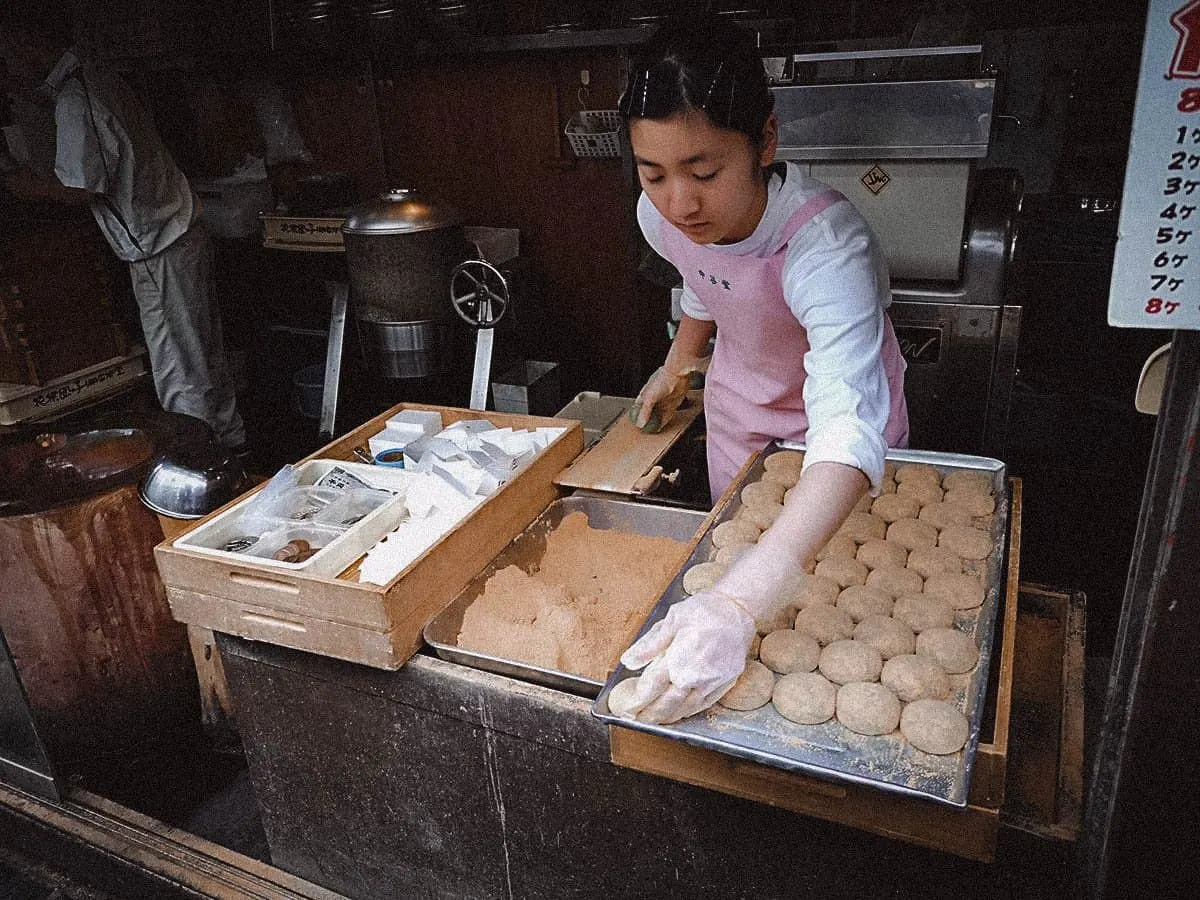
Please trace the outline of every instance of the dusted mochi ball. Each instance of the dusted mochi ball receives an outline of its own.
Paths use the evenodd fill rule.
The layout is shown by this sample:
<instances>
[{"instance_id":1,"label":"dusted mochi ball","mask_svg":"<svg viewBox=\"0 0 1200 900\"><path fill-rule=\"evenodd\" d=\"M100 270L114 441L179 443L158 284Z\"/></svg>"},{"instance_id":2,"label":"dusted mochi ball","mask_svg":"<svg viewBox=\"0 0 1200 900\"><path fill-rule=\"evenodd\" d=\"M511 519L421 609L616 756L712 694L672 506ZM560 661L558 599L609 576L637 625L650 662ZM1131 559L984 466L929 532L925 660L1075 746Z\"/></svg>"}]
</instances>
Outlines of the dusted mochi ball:
<instances>
[{"instance_id":1,"label":"dusted mochi ball","mask_svg":"<svg viewBox=\"0 0 1200 900\"><path fill-rule=\"evenodd\" d=\"M858 551L858 546L849 536L835 534L830 540L816 555L816 560L820 562L828 558L845 558L854 559Z\"/></svg>"},{"instance_id":2,"label":"dusted mochi ball","mask_svg":"<svg viewBox=\"0 0 1200 900\"><path fill-rule=\"evenodd\" d=\"M947 526L940 533L937 541L938 545L955 553L962 558L968 560L982 560L988 557L992 550L992 538L985 532L971 527L953 526Z\"/></svg>"},{"instance_id":3,"label":"dusted mochi ball","mask_svg":"<svg viewBox=\"0 0 1200 900\"><path fill-rule=\"evenodd\" d=\"M900 544L911 551L921 547L933 547L937 545L938 539L938 530L929 523L910 518L897 520L887 527L886 536L887 540Z\"/></svg>"},{"instance_id":4,"label":"dusted mochi ball","mask_svg":"<svg viewBox=\"0 0 1200 900\"><path fill-rule=\"evenodd\" d=\"M868 513L852 511L838 530L838 533L848 536L857 543L862 543L872 538L881 539L885 537L887 523L881 519Z\"/></svg>"},{"instance_id":5,"label":"dusted mochi ball","mask_svg":"<svg viewBox=\"0 0 1200 900\"><path fill-rule=\"evenodd\" d=\"M907 518L916 518L920 510L920 504L916 498L904 496L898 492L893 494L882 494L874 500L871 509L872 514L888 523Z\"/></svg>"},{"instance_id":6,"label":"dusted mochi ball","mask_svg":"<svg viewBox=\"0 0 1200 900\"><path fill-rule=\"evenodd\" d=\"M853 638L876 649L884 660L897 656L913 653L915 648L915 635L911 629L901 621L888 616L875 615L865 618L855 626Z\"/></svg>"},{"instance_id":7,"label":"dusted mochi ball","mask_svg":"<svg viewBox=\"0 0 1200 900\"><path fill-rule=\"evenodd\" d=\"M763 463L765 471L774 471L778 469L794 469L797 473L801 470L804 460L804 452L795 450L781 449L766 456Z\"/></svg>"},{"instance_id":8,"label":"dusted mochi ball","mask_svg":"<svg viewBox=\"0 0 1200 900\"><path fill-rule=\"evenodd\" d=\"M851 640L841 640L831 643L822 650L818 667L821 673L833 683L844 684L851 682L872 682L877 680L883 665L882 655L876 649L867 644Z\"/></svg>"},{"instance_id":9,"label":"dusted mochi ball","mask_svg":"<svg viewBox=\"0 0 1200 900\"><path fill-rule=\"evenodd\" d=\"M697 563L685 571L682 580L683 590L690 595L711 589L714 585L726 571L725 567L715 562Z\"/></svg>"},{"instance_id":10,"label":"dusted mochi ball","mask_svg":"<svg viewBox=\"0 0 1200 900\"><path fill-rule=\"evenodd\" d=\"M949 505L959 506L969 511L972 516L983 516L990 515L995 510L995 500L991 495L969 490L955 490L946 492L943 501Z\"/></svg>"},{"instance_id":11,"label":"dusted mochi ball","mask_svg":"<svg viewBox=\"0 0 1200 900\"><path fill-rule=\"evenodd\" d=\"M790 674L798 672L810 672L817 667L821 653L820 644L811 636L789 628L771 632L762 638L758 656L764 665L780 674Z\"/></svg>"},{"instance_id":12,"label":"dusted mochi ball","mask_svg":"<svg viewBox=\"0 0 1200 900\"><path fill-rule=\"evenodd\" d=\"M933 482L921 479L907 481L898 485L897 496L914 499L921 507L928 505L941 502L943 498L943 491L939 485Z\"/></svg>"},{"instance_id":13,"label":"dusted mochi ball","mask_svg":"<svg viewBox=\"0 0 1200 900\"><path fill-rule=\"evenodd\" d=\"M989 495L993 493L992 479L990 475L981 472L969 470L956 470L945 475L942 480L942 487L947 491L957 490L972 491Z\"/></svg>"},{"instance_id":14,"label":"dusted mochi ball","mask_svg":"<svg viewBox=\"0 0 1200 900\"><path fill-rule=\"evenodd\" d=\"M786 719L801 724L820 724L834 717L838 687L818 673L804 672L785 675L776 682L772 698L772 703L777 712Z\"/></svg>"},{"instance_id":15,"label":"dusted mochi ball","mask_svg":"<svg viewBox=\"0 0 1200 900\"><path fill-rule=\"evenodd\" d=\"M895 475L895 479L898 484L921 480L938 485L941 483L941 474L934 466L923 463L906 463L898 466Z\"/></svg>"},{"instance_id":16,"label":"dusted mochi ball","mask_svg":"<svg viewBox=\"0 0 1200 900\"><path fill-rule=\"evenodd\" d=\"M961 506L940 502L927 505L922 508L918 517L919 521L927 522L940 530L950 525L971 526L973 518L970 511Z\"/></svg>"},{"instance_id":17,"label":"dusted mochi ball","mask_svg":"<svg viewBox=\"0 0 1200 900\"><path fill-rule=\"evenodd\" d=\"M962 560L956 553L943 547L931 547L914 548L909 554L907 568L926 578L939 573L947 573L956 574L963 571Z\"/></svg>"},{"instance_id":18,"label":"dusted mochi ball","mask_svg":"<svg viewBox=\"0 0 1200 900\"><path fill-rule=\"evenodd\" d=\"M747 711L759 708L769 702L774 688L774 673L760 662L751 659L746 664L742 673L726 693L718 700L719 704L729 709Z\"/></svg>"},{"instance_id":19,"label":"dusted mochi ball","mask_svg":"<svg viewBox=\"0 0 1200 900\"><path fill-rule=\"evenodd\" d=\"M972 609L981 606L985 598L985 594L982 580L975 575L938 573L930 576L926 581L923 593L927 596L934 597L945 601L956 610Z\"/></svg>"},{"instance_id":20,"label":"dusted mochi ball","mask_svg":"<svg viewBox=\"0 0 1200 900\"><path fill-rule=\"evenodd\" d=\"M814 605L801 610L797 615L795 621L795 631L811 636L823 646L838 640L850 638L853 634L854 622L848 613L833 606L823 605Z\"/></svg>"},{"instance_id":21,"label":"dusted mochi ball","mask_svg":"<svg viewBox=\"0 0 1200 900\"><path fill-rule=\"evenodd\" d=\"M910 594L897 598L892 613L893 617L902 621L916 633L935 627L952 627L955 621L954 611L944 600L919 594Z\"/></svg>"},{"instance_id":22,"label":"dusted mochi ball","mask_svg":"<svg viewBox=\"0 0 1200 900\"><path fill-rule=\"evenodd\" d=\"M901 569L886 567L869 572L866 585L894 598L908 594L922 593L924 581L918 573L909 569Z\"/></svg>"},{"instance_id":23,"label":"dusted mochi ball","mask_svg":"<svg viewBox=\"0 0 1200 900\"><path fill-rule=\"evenodd\" d=\"M853 585L844 589L839 595L836 605L839 609L844 609L856 623L871 615L890 615L894 604L893 598L881 591L870 587L859 585Z\"/></svg>"},{"instance_id":24,"label":"dusted mochi ball","mask_svg":"<svg viewBox=\"0 0 1200 900\"><path fill-rule=\"evenodd\" d=\"M785 490L783 486L775 483L759 481L748 484L741 489L740 496L743 505L772 505L782 503Z\"/></svg>"},{"instance_id":25,"label":"dusted mochi ball","mask_svg":"<svg viewBox=\"0 0 1200 900\"><path fill-rule=\"evenodd\" d=\"M777 484L784 489L786 497L786 490L794 486L799 481L800 475L800 466L794 468L786 467L779 467L764 470L761 481L765 483Z\"/></svg>"},{"instance_id":26,"label":"dusted mochi ball","mask_svg":"<svg viewBox=\"0 0 1200 900\"><path fill-rule=\"evenodd\" d=\"M720 565L727 567L754 545L750 543L744 543L742 544L732 544L717 548L711 557L711 561Z\"/></svg>"},{"instance_id":27,"label":"dusted mochi ball","mask_svg":"<svg viewBox=\"0 0 1200 900\"><path fill-rule=\"evenodd\" d=\"M631 719L635 717L637 707L633 701L638 682L638 676L627 678L616 684L611 690L608 696L608 707L611 714L619 717Z\"/></svg>"},{"instance_id":28,"label":"dusted mochi ball","mask_svg":"<svg viewBox=\"0 0 1200 900\"><path fill-rule=\"evenodd\" d=\"M815 569L815 575L829 578L836 582L843 588L855 584L860 585L865 584L869 571L865 565L857 560L843 557L831 557L818 562Z\"/></svg>"},{"instance_id":29,"label":"dusted mochi ball","mask_svg":"<svg viewBox=\"0 0 1200 900\"><path fill-rule=\"evenodd\" d=\"M795 605L802 610L814 605L835 605L842 588L841 584L832 578L819 575L813 575L806 580L795 600Z\"/></svg>"},{"instance_id":30,"label":"dusted mochi ball","mask_svg":"<svg viewBox=\"0 0 1200 900\"><path fill-rule=\"evenodd\" d=\"M747 520L764 530L772 526L783 510L782 503L767 504L763 503L742 506L742 510Z\"/></svg>"},{"instance_id":31,"label":"dusted mochi ball","mask_svg":"<svg viewBox=\"0 0 1200 900\"><path fill-rule=\"evenodd\" d=\"M879 683L852 682L841 686L837 691L836 714L838 721L847 728L857 733L867 735L883 735L894 731L898 724L901 712L901 703L892 691Z\"/></svg>"},{"instance_id":32,"label":"dusted mochi ball","mask_svg":"<svg viewBox=\"0 0 1200 900\"><path fill-rule=\"evenodd\" d=\"M979 659L979 652L972 636L953 628L935 628L925 630L918 636L915 646L916 655L930 657L949 674L962 674L974 669Z\"/></svg>"},{"instance_id":33,"label":"dusted mochi ball","mask_svg":"<svg viewBox=\"0 0 1200 900\"><path fill-rule=\"evenodd\" d=\"M885 540L871 539L859 546L855 558L872 570L886 567L903 568L907 562L908 550L903 545Z\"/></svg>"},{"instance_id":34,"label":"dusted mochi ball","mask_svg":"<svg viewBox=\"0 0 1200 900\"><path fill-rule=\"evenodd\" d=\"M756 543L761 533L762 529L752 523L742 520L729 520L718 525L713 529L711 538L713 545L719 548L735 544Z\"/></svg>"},{"instance_id":35,"label":"dusted mochi ball","mask_svg":"<svg viewBox=\"0 0 1200 900\"><path fill-rule=\"evenodd\" d=\"M884 663L879 680L890 689L904 702L911 702L923 698L944 699L950 695L951 687L947 673L931 657L912 654L894 656Z\"/></svg>"},{"instance_id":36,"label":"dusted mochi ball","mask_svg":"<svg viewBox=\"0 0 1200 900\"><path fill-rule=\"evenodd\" d=\"M944 755L954 753L964 746L969 736L969 723L965 716L951 704L933 699L922 699L909 704L904 708L900 720L900 730L905 739L916 748L930 754Z\"/></svg>"}]
</instances>

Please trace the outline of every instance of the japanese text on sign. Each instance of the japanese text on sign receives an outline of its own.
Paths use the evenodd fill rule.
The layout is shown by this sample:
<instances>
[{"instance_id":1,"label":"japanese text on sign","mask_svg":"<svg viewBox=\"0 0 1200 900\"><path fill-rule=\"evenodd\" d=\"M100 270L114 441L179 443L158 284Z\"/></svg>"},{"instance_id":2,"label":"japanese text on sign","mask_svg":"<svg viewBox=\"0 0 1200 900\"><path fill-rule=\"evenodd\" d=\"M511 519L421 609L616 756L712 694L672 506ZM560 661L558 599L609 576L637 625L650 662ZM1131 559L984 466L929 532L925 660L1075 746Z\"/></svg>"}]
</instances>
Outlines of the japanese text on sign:
<instances>
[{"instance_id":1,"label":"japanese text on sign","mask_svg":"<svg viewBox=\"0 0 1200 900\"><path fill-rule=\"evenodd\" d=\"M1108 320L1110 325L1143 328L1200 329L1200 173L1200 0L1150 0L1146 29L1109 301Z\"/></svg>"}]
</instances>

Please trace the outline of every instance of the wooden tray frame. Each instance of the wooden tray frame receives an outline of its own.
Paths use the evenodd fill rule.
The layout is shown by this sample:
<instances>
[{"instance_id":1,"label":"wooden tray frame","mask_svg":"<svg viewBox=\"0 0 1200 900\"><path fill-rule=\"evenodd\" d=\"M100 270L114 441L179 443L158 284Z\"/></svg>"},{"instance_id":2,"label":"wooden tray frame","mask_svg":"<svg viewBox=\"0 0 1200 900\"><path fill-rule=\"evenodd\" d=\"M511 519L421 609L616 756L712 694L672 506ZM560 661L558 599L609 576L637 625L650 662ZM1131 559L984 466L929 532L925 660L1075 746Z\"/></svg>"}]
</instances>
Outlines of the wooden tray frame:
<instances>
[{"instance_id":1,"label":"wooden tray frame","mask_svg":"<svg viewBox=\"0 0 1200 900\"><path fill-rule=\"evenodd\" d=\"M398 669L422 644L423 625L455 597L465 584L561 494L552 479L583 450L582 425L577 421L407 403L402 402L305 458L353 459L352 449L382 429L387 419L406 408L441 412L445 426L465 418L485 418L503 428L559 427L566 430L529 465L424 554L386 585L359 583L356 578L360 559L334 578L286 572L251 562L232 562L172 545L175 536L155 546L155 557L174 617L187 624L386 669ZM241 496L187 528L183 534L216 517L241 500Z\"/></svg>"}]
</instances>

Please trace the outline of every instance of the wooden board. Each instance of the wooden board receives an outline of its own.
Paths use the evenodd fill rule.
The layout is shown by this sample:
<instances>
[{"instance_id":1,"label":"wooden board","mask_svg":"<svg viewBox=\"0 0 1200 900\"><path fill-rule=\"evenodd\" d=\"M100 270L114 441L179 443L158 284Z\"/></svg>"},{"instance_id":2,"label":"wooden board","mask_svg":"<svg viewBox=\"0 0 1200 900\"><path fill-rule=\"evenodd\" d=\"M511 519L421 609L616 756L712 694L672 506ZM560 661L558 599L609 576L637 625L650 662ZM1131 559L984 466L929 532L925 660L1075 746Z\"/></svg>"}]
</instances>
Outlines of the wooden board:
<instances>
[{"instance_id":1,"label":"wooden board","mask_svg":"<svg viewBox=\"0 0 1200 900\"><path fill-rule=\"evenodd\" d=\"M626 415L619 416L602 439L555 479L555 483L563 487L605 491L629 495L635 493L635 483L650 471L702 411L702 391L693 391L688 394L684 406L679 409L665 428L657 434L648 434L640 431Z\"/></svg>"},{"instance_id":2,"label":"wooden board","mask_svg":"<svg viewBox=\"0 0 1200 900\"><path fill-rule=\"evenodd\" d=\"M232 561L176 546L168 539L153 549L175 618L188 624L385 669L397 669L421 646L423 625L440 610L560 493L551 480L582 450L582 426L576 421L400 403L307 458L353 459L352 450L384 427L385 420L403 409L431 409L442 413L444 424L484 416L499 427L557 427L565 429L533 462L385 586L357 581L358 560L335 578L297 572L283 572L250 560ZM199 527L241 501L240 497L190 527Z\"/></svg>"}]
</instances>

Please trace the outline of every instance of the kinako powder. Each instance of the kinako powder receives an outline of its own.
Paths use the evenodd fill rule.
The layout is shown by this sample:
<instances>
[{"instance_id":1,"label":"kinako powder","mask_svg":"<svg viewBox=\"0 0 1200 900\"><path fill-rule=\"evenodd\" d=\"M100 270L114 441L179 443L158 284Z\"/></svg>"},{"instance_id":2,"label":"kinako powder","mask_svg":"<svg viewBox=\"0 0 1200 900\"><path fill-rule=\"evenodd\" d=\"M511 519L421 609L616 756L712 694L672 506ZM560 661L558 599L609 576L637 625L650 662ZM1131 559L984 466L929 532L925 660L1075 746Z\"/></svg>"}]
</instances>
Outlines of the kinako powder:
<instances>
[{"instance_id":1,"label":"kinako powder","mask_svg":"<svg viewBox=\"0 0 1200 900\"><path fill-rule=\"evenodd\" d=\"M688 544L673 539L591 528L584 512L572 512L547 536L545 554L531 574L514 565L496 571L487 581L483 592L465 611L457 646L602 682L616 666L619 655L629 645L671 576L687 554Z\"/></svg>"}]
</instances>

